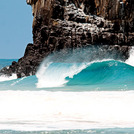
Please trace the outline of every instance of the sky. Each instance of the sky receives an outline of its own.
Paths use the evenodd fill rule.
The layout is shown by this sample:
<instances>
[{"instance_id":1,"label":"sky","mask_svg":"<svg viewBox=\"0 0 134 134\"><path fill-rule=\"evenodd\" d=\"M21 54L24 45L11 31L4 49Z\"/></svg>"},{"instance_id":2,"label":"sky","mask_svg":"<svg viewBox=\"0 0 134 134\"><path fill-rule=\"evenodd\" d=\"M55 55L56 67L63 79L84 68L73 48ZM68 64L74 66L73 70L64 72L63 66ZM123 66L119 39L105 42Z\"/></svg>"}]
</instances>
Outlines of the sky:
<instances>
[{"instance_id":1,"label":"sky","mask_svg":"<svg viewBox=\"0 0 134 134\"><path fill-rule=\"evenodd\" d=\"M26 0L0 0L0 59L16 59L21 58L24 54L25 49L28 43L32 43L33 42L32 35L32 22L33 18L32 14L32 10L31 6L27 5Z\"/></svg>"}]
</instances>

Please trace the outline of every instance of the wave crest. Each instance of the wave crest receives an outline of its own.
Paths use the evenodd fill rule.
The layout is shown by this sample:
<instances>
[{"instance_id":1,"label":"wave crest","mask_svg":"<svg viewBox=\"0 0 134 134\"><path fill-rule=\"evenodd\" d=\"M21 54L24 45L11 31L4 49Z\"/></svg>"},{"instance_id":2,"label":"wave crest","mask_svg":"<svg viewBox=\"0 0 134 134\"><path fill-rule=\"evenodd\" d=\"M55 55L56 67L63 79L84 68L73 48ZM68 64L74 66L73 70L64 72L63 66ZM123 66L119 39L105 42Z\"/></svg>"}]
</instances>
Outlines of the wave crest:
<instances>
[{"instance_id":1,"label":"wave crest","mask_svg":"<svg viewBox=\"0 0 134 134\"><path fill-rule=\"evenodd\" d=\"M54 54L49 56L43 61L36 74L36 76L38 79L37 88L59 87L63 87L65 85L69 86L76 85L88 85L113 83L120 84L127 84L134 81L134 67L128 65L133 65L134 48L132 48L129 59L125 63L120 61L111 60L114 58L109 59L109 55L107 55L107 52L104 56L100 55L96 55L99 54L100 50L96 51L95 49L93 52L90 49L82 51L76 50L72 53L68 51L67 54L63 53L64 52L56 53Z\"/></svg>"},{"instance_id":2,"label":"wave crest","mask_svg":"<svg viewBox=\"0 0 134 134\"><path fill-rule=\"evenodd\" d=\"M92 81L92 78L94 74L98 75L97 70L101 67L102 70L105 69L106 65L107 67L107 63L109 67L113 65L111 64L116 64L118 63L110 60L104 60L102 61L97 61L86 63L51 63L46 65L48 66L44 67L45 63L41 65L40 69L39 70L36 75L36 76L38 79L37 88L57 87L61 87L65 85L75 85L90 84L89 80L90 81ZM96 67L96 73L95 71L93 75L92 72L94 70L95 70ZM102 72L105 73L107 72ZM95 81L98 79L94 80ZM107 61L109 62L106 62Z\"/></svg>"}]
</instances>

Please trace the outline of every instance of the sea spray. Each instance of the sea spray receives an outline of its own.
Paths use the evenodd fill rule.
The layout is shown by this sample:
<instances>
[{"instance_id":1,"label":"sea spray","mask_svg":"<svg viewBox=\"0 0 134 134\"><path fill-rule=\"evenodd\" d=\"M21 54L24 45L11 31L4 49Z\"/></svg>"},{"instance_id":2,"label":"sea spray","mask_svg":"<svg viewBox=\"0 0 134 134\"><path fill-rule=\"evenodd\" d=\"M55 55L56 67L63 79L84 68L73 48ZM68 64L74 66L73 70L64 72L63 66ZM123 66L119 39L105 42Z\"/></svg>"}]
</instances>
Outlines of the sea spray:
<instances>
[{"instance_id":1,"label":"sea spray","mask_svg":"<svg viewBox=\"0 0 134 134\"><path fill-rule=\"evenodd\" d=\"M85 68L90 64L88 63L77 64L75 63L69 63L73 61L74 57L71 57L70 52L66 55L70 56L68 57L64 55L64 59L63 56L63 53L60 52L53 55L50 55L48 58L43 61L39 69L36 74L36 76L38 79L37 88L52 87L60 87L64 86L65 83L67 83L67 79L66 81L65 79L67 76L71 78L72 77L79 72ZM59 65L59 63L62 59L62 61L64 60L64 63L60 63ZM56 61L56 63L53 62ZM76 56L75 54L74 56Z\"/></svg>"},{"instance_id":2,"label":"sea spray","mask_svg":"<svg viewBox=\"0 0 134 134\"><path fill-rule=\"evenodd\" d=\"M67 83L70 81L65 78L72 78L79 73L84 69L86 68L91 64L97 62L107 61L111 59L115 59L115 57L120 59L120 55L116 56L117 53L114 51L111 53L105 49L102 48L106 46L99 46L93 47L89 46L91 47L82 48L78 48L73 50L71 49L66 49L59 52L55 52L47 57L42 63L38 70L36 74L36 76L38 79L37 88L57 87L62 87Z\"/></svg>"},{"instance_id":3,"label":"sea spray","mask_svg":"<svg viewBox=\"0 0 134 134\"><path fill-rule=\"evenodd\" d=\"M65 63L59 63L61 64L55 63L51 63L48 68L45 69L41 67L37 73L37 75L36 75L38 79L37 87L39 88L48 87L61 87L68 82L65 78L67 77L72 78L73 78L74 75L79 73L82 70L87 67L89 63L75 64L67 63L69 64ZM40 73L41 72L43 73Z\"/></svg>"},{"instance_id":4,"label":"sea spray","mask_svg":"<svg viewBox=\"0 0 134 134\"><path fill-rule=\"evenodd\" d=\"M14 80L12 79L17 79L17 75L15 74L10 75L12 76L2 75L0 77L0 82Z\"/></svg>"},{"instance_id":5,"label":"sea spray","mask_svg":"<svg viewBox=\"0 0 134 134\"><path fill-rule=\"evenodd\" d=\"M134 66L134 48L133 46L129 53L130 56L129 57L126 61L126 63L132 66Z\"/></svg>"},{"instance_id":6,"label":"sea spray","mask_svg":"<svg viewBox=\"0 0 134 134\"><path fill-rule=\"evenodd\" d=\"M31 131L37 131L34 133L62 133L74 133L78 134L87 131L87 133L100 133L99 128L103 134L104 133L103 128L107 128L107 130L111 129L105 133L112 133L116 134L120 131L117 129L115 133L115 128L122 128L124 133L125 134L127 133L132 134L134 131L132 131L127 128L134 128L134 115L133 117L134 109L134 67L122 62L114 60L105 60L97 59L90 61L79 60L84 58L86 55L77 59L77 63L74 57L70 63L70 59L67 58L62 61L55 60L55 55L51 60L51 56L45 60L47 62L40 68L40 72L38 75L38 82L41 77L48 74L57 81L59 80L55 74L63 76L63 74L59 72L65 71L66 75L63 80L68 82L64 84L64 87L42 88L36 88L35 83L37 83L37 79L36 76L30 76L23 79L18 79L10 81L0 82L0 133L8 133L13 134L26 133L30 133L35 134ZM69 67L71 70L70 73L65 69ZM46 84L44 80L41 82ZM121 130L121 134L122 134L122 129ZM57 130L56 132L53 130ZM76 73L71 72L72 71Z\"/></svg>"},{"instance_id":7,"label":"sea spray","mask_svg":"<svg viewBox=\"0 0 134 134\"><path fill-rule=\"evenodd\" d=\"M69 50L65 50L58 52L56 52L51 55L50 55L43 61L36 74L36 76L38 79L37 88L56 87L61 87L69 81L65 79L66 77L71 78L75 75L82 71L84 69L91 64L96 61L104 61L105 58L108 59L108 53L105 53L105 55L102 55L102 50L101 48L97 48L83 49L79 48L74 50L67 49ZM113 55L114 57L114 54Z\"/></svg>"}]
</instances>

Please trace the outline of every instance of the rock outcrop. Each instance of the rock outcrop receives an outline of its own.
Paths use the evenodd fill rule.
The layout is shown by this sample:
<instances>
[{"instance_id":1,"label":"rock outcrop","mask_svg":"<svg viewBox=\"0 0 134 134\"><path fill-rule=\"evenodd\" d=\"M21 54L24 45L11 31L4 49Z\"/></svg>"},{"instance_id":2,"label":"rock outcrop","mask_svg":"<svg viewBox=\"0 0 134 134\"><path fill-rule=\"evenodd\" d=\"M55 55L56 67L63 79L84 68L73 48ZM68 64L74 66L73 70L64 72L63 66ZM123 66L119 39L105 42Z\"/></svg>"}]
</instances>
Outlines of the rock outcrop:
<instances>
[{"instance_id":1,"label":"rock outcrop","mask_svg":"<svg viewBox=\"0 0 134 134\"><path fill-rule=\"evenodd\" d=\"M129 51L131 47L134 43L134 1L132 0L72 0L27 0L27 4L31 5L33 10L32 11L34 17L33 22L33 44L28 44L23 57L18 60L18 62L13 62L11 66L3 68L0 72L5 73L9 75L13 73L17 74L18 78L35 74L36 70L43 58L56 51L61 51L59 50L70 48L74 49L78 47L87 47L89 48L98 46L100 47L110 54L116 51L117 55L114 59L119 59L119 56L124 62L129 56Z\"/></svg>"}]
</instances>

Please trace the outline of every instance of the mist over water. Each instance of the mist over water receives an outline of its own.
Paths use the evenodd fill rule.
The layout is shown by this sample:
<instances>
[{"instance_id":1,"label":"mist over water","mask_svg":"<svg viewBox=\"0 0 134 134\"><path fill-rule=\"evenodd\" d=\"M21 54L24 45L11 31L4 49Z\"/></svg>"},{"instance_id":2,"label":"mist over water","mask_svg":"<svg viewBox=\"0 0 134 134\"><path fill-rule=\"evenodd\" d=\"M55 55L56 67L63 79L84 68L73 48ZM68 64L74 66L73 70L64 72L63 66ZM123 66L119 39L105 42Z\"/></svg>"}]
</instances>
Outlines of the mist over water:
<instances>
[{"instance_id":1,"label":"mist over water","mask_svg":"<svg viewBox=\"0 0 134 134\"><path fill-rule=\"evenodd\" d=\"M79 48L72 51L73 50L64 50L60 52L57 52L49 56L43 61L36 74L36 76L38 80L37 84L37 88L66 87L64 86L79 85L77 86L84 85L102 84L106 84L108 82L112 83L113 82L117 84L118 83L124 83L124 87L127 82L132 81L134 81L134 68L128 65L133 65L133 54L134 56L133 47L130 53L130 57L126 62L126 63L119 61L121 60L120 55L116 56L118 54L114 52L112 53L107 52L100 47L100 48L95 47L97 48L93 48L83 49ZM114 61L115 57L118 57L119 59L118 61Z\"/></svg>"},{"instance_id":2,"label":"mist over water","mask_svg":"<svg viewBox=\"0 0 134 134\"><path fill-rule=\"evenodd\" d=\"M134 48L133 46L130 52L130 56L128 60L127 59L125 63L130 64L128 65L134 66Z\"/></svg>"}]
</instances>

